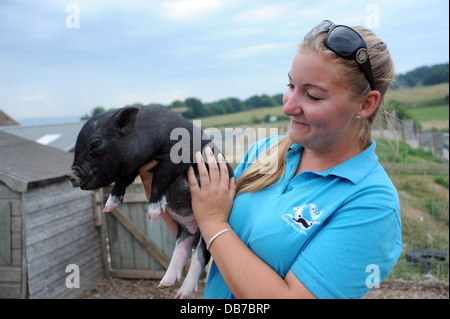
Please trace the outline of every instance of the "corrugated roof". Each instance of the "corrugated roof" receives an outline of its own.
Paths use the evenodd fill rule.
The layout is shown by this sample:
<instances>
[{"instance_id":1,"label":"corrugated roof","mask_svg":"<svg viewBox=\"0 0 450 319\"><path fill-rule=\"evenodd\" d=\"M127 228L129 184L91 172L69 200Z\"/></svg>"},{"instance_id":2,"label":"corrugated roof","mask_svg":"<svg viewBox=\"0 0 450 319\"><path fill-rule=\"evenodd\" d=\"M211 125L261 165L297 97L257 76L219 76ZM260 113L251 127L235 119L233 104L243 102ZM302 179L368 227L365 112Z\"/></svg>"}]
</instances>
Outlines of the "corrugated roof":
<instances>
[{"instance_id":1,"label":"corrugated roof","mask_svg":"<svg viewBox=\"0 0 450 319\"><path fill-rule=\"evenodd\" d=\"M0 127L0 130L31 140L43 145L47 145L64 151L72 151L75 146L77 136L85 122L77 122L75 123L52 124L46 125L16 126L8 126Z\"/></svg>"},{"instance_id":2,"label":"corrugated roof","mask_svg":"<svg viewBox=\"0 0 450 319\"><path fill-rule=\"evenodd\" d=\"M10 116L0 109L0 126L16 125L20 124L12 118Z\"/></svg>"},{"instance_id":3,"label":"corrugated roof","mask_svg":"<svg viewBox=\"0 0 450 319\"><path fill-rule=\"evenodd\" d=\"M0 180L17 192L24 192L31 188L61 181L65 179L64 175L71 172L70 168L73 161L73 154L40 144L2 131L0 131Z\"/></svg>"}]
</instances>

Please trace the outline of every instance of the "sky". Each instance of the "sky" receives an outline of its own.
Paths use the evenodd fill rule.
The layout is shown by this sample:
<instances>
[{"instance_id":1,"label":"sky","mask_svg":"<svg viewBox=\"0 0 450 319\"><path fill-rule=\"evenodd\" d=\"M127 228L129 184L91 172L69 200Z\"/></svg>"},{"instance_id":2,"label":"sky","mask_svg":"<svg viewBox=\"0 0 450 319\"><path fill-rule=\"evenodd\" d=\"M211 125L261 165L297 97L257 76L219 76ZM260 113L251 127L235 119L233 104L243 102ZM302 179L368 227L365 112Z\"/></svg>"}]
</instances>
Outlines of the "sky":
<instances>
[{"instance_id":1,"label":"sky","mask_svg":"<svg viewBox=\"0 0 450 319\"><path fill-rule=\"evenodd\" d=\"M449 1L445 0L319 0L313 1L293 0L148 0L0 0L0 109L17 120L40 117L79 117L91 111L95 106L120 107L135 103L154 103L167 104L194 96L205 103L235 96L243 100L255 95L284 93L288 80L287 76L298 45L308 31L325 18L339 24L366 26L371 29L387 44L393 58L397 73L404 73L420 66L449 62Z\"/></svg>"}]
</instances>

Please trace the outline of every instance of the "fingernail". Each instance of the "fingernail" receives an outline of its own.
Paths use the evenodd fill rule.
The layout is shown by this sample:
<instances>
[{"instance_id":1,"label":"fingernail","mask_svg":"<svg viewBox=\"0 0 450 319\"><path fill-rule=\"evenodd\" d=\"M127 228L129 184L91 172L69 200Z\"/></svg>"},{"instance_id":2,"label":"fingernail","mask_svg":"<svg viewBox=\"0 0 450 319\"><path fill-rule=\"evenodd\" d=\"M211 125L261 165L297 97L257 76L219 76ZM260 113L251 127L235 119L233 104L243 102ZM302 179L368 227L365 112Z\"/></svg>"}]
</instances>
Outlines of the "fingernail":
<instances>
[{"instance_id":1,"label":"fingernail","mask_svg":"<svg viewBox=\"0 0 450 319\"><path fill-rule=\"evenodd\" d=\"M212 153L212 151L210 147L208 145L206 148L205 146L205 150L210 156Z\"/></svg>"},{"instance_id":2,"label":"fingernail","mask_svg":"<svg viewBox=\"0 0 450 319\"><path fill-rule=\"evenodd\" d=\"M202 159L202 156L199 150L198 153L197 151L195 155L196 157L196 161L197 163L201 163Z\"/></svg>"},{"instance_id":3,"label":"fingernail","mask_svg":"<svg viewBox=\"0 0 450 319\"><path fill-rule=\"evenodd\" d=\"M224 159L223 155L221 154L223 153L219 153L217 157L219 162L222 162Z\"/></svg>"}]
</instances>

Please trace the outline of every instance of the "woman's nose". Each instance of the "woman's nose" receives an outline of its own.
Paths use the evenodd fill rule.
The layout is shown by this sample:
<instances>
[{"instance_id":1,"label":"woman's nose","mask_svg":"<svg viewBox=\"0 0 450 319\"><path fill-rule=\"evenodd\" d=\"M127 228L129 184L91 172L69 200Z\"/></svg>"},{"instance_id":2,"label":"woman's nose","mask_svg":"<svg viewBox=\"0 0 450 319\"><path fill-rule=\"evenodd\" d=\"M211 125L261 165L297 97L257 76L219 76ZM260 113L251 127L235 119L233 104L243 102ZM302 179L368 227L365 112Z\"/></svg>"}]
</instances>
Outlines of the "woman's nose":
<instances>
[{"instance_id":1,"label":"woman's nose","mask_svg":"<svg viewBox=\"0 0 450 319\"><path fill-rule=\"evenodd\" d=\"M288 116L296 115L301 114L302 110L300 106L300 100L295 93L296 92L290 92L290 90L288 90L285 94L283 98L283 105L284 103L283 110L284 114Z\"/></svg>"}]
</instances>

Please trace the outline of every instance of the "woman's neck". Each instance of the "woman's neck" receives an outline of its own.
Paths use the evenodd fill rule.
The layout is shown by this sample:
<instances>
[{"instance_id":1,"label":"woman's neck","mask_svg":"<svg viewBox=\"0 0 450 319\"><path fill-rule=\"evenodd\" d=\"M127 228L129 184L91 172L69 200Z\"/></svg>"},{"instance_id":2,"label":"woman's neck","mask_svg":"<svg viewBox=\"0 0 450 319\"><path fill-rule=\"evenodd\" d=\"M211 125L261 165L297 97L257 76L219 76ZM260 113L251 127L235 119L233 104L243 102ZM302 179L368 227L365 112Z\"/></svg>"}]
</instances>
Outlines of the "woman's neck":
<instances>
[{"instance_id":1,"label":"woman's neck","mask_svg":"<svg viewBox=\"0 0 450 319\"><path fill-rule=\"evenodd\" d=\"M330 148L325 151L308 149L309 148L304 148L302 154L300 163L297 170L296 175L302 172L307 171L324 171L341 164L353 157L357 155L364 150L359 146L347 147L342 147Z\"/></svg>"}]
</instances>

